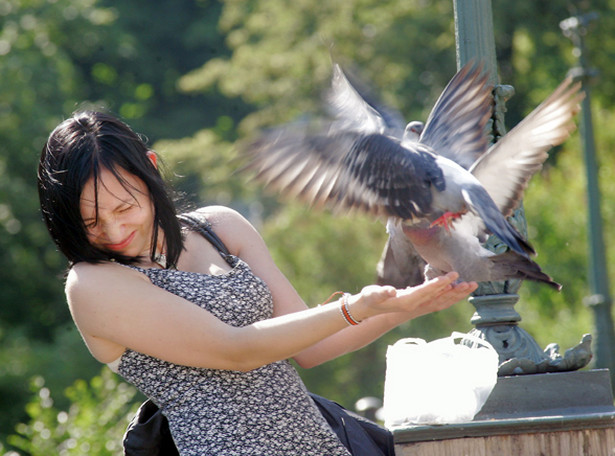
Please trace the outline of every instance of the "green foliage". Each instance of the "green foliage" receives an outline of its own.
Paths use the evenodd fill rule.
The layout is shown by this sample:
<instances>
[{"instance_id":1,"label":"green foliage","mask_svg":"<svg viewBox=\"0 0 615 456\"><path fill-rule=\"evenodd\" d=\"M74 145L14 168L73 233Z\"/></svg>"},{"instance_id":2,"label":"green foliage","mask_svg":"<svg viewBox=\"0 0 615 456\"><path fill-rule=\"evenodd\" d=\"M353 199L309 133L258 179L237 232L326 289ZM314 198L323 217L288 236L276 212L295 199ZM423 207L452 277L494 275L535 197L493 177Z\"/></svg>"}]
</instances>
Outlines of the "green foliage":
<instances>
[{"instance_id":1,"label":"green foliage","mask_svg":"<svg viewBox=\"0 0 615 456\"><path fill-rule=\"evenodd\" d=\"M153 148L163 157L167 170L171 170L173 186L184 194L192 204L202 204L207 201L230 204L234 201L249 198L249 193L243 183L238 179L228 179L235 173L237 164L233 157L232 146L227 142L223 141L214 130L201 130L192 137L179 140L162 140L155 143Z\"/></svg>"},{"instance_id":2,"label":"green foliage","mask_svg":"<svg viewBox=\"0 0 615 456\"><path fill-rule=\"evenodd\" d=\"M349 216L334 216L328 213L319 213L301 205L290 203L267 221L262 232L278 265L284 272L307 302L314 304L324 301L336 288L354 293L359 292L362 287L375 281L375 267L386 239L383 223L359 215Z\"/></svg>"},{"instance_id":3,"label":"green foliage","mask_svg":"<svg viewBox=\"0 0 615 456\"><path fill-rule=\"evenodd\" d=\"M23 419L24 407L29 391L27 379L39 375L44 374L47 386L53 390L62 390L76 378L89 378L100 369L100 364L94 360L86 348L72 321L61 327L57 327L52 344L28 337L23 330L15 329L0 331L0 392L0 410L2 410L0 425L3 434L12 427L17 419ZM65 397L59 397L56 402L60 407L68 407L69 403Z\"/></svg>"},{"instance_id":4,"label":"green foliage","mask_svg":"<svg viewBox=\"0 0 615 456\"><path fill-rule=\"evenodd\" d=\"M62 290L62 274L65 263L52 244L40 217L36 187L36 162L48 131L60 120L62 113L71 110L81 96L84 79L68 53L68 43L81 42L84 36L96 36L99 30L107 26L108 11L89 1L59 0L55 2L33 0L28 2L0 1L0 80L0 191L0 306L0 358L3 362L0 371L0 399L3 412L0 416L0 428L3 432L19 417L25 403L26 385L23 379L35 375L39 367L51 367L55 373L61 371L62 355L49 345L70 318ZM73 380L69 377L76 369L66 369L63 385ZM58 339L56 349L64 346Z\"/></svg>"},{"instance_id":5,"label":"green foliage","mask_svg":"<svg viewBox=\"0 0 615 456\"><path fill-rule=\"evenodd\" d=\"M37 157L44 141L46 132L58 119L63 107L75 101L74 95L80 84L80 79L64 49L64 28L70 28L71 21L66 19L61 12L70 7L78 16L97 11L83 3L60 1L54 6L46 1L10 2L2 10L3 27L0 32L5 54L0 65L0 77L3 83L0 87L0 136L2 140L0 147L0 282L7 285L0 296L0 322L10 325L18 325L28 320L27 330L34 336L47 340L53 327L68 320L68 313L62 302L61 290L56 285L64 264L51 246L38 212L38 199L35 186ZM85 33L89 21L83 20L77 33ZM37 283L32 283L32 277L38 277Z\"/></svg>"},{"instance_id":6,"label":"green foliage","mask_svg":"<svg viewBox=\"0 0 615 456\"><path fill-rule=\"evenodd\" d=\"M360 74L383 89L383 98L410 116L418 116L426 102L432 102L440 89L455 72L452 2L445 0L433 1L428 9L422 1L395 1L355 0L314 3L310 1L292 2L286 0L260 1L226 0L219 25L227 36L227 44L233 52L230 58L214 58L180 80L183 90L199 91L216 85L226 96L239 97L259 108L242 121L242 133L249 133L256 127L286 121L317 108L320 101L318 94L329 83L332 59L360 70Z\"/></svg>"},{"instance_id":7,"label":"green foliage","mask_svg":"<svg viewBox=\"0 0 615 456\"><path fill-rule=\"evenodd\" d=\"M128 424L136 412L135 398L137 394L136 389L120 380L106 367L101 373L90 381L79 380L66 390L65 394L71 404L67 410L60 410L54 406L54 400L42 377L35 377L31 383L33 398L25 407L30 421L16 425L16 434L10 435L7 441L9 445L31 456L62 456L90 454L100 456L121 454L121 440ZM7 453L12 455L21 453Z\"/></svg>"},{"instance_id":8,"label":"green foliage","mask_svg":"<svg viewBox=\"0 0 615 456\"><path fill-rule=\"evenodd\" d=\"M221 3L216 1L179 0L172 2L141 0L122 2L110 0L97 1L113 12L115 19L114 23L97 42L95 47L87 52L77 43L73 46L79 65L89 76L84 97L94 102L101 101L112 111L123 117L131 126L151 139L170 138L182 138L205 126L214 127L223 116L235 121L244 115L246 108L243 103L224 98L214 91L198 94L187 95L177 90L178 79L184 74L210 59L226 55L228 51L218 30L217 23L220 15ZM218 133L227 134L226 139L234 139L234 130L218 128Z\"/></svg>"}]
</instances>

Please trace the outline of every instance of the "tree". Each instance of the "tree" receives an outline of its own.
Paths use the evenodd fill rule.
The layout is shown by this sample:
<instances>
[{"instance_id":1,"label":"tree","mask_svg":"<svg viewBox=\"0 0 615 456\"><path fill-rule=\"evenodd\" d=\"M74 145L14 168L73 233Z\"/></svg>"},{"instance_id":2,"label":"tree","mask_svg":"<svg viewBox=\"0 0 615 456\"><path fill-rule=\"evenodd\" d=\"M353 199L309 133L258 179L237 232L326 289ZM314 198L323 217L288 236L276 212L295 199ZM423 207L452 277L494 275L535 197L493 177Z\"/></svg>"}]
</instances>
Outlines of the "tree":
<instances>
[{"instance_id":1,"label":"tree","mask_svg":"<svg viewBox=\"0 0 615 456\"><path fill-rule=\"evenodd\" d=\"M64 456L90 454L100 456L110 456L120 454L122 437L128 424L136 412L136 407L133 403L137 393L136 389L120 380L106 367L100 374L89 381L78 380L65 392L71 406L65 410L56 409L50 389L46 387L42 377L35 378L30 385L34 396L26 408L30 419L25 423L19 424L16 428L17 433L9 436L7 443L31 456ZM0 442L0 450L4 449Z\"/></svg>"}]
</instances>

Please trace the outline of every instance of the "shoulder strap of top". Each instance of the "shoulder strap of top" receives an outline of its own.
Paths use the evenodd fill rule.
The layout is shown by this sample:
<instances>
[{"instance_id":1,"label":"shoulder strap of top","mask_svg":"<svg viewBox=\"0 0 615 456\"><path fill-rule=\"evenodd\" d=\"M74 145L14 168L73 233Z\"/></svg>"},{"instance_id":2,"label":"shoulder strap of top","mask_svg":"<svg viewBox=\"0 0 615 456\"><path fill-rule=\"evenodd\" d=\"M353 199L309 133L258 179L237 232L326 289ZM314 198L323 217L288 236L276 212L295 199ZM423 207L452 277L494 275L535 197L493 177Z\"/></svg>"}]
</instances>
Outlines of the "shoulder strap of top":
<instances>
[{"instance_id":1,"label":"shoulder strap of top","mask_svg":"<svg viewBox=\"0 0 615 456\"><path fill-rule=\"evenodd\" d=\"M187 214L178 215L178 219L185 225L189 226L192 230L197 232L210 242L218 251L223 258L229 265L233 266L231 255L227 248L222 241L213 231L209 222Z\"/></svg>"}]
</instances>

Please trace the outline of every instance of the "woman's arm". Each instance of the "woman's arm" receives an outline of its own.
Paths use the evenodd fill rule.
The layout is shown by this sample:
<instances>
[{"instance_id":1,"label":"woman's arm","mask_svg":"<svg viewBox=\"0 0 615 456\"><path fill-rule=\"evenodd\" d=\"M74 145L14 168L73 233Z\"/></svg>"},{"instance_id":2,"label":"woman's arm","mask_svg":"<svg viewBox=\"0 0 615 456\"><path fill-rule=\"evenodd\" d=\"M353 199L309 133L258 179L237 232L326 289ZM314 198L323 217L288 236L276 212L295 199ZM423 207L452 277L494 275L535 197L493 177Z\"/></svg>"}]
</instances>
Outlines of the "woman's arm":
<instances>
[{"instance_id":1,"label":"woman's arm","mask_svg":"<svg viewBox=\"0 0 615 456\"><path fill-rule=\"evenodd\" d=\"M435 295L432 300L425 301L410 312L398 312L378 315L367 319L357 326L349 326L306 349L294 357L298 364L305 368L313 367L340 356L362 348L396 327L410 320L429 313L445 309L465 298L476 289L476 284L465 283L457 284L451 284L450 288L446 288L440 295Z\"/></svg>"},{"instance_id":2,"label":"woman's arm","mask_svg":"<svg viewBox=\"0 0 615 456\"><path fill-rule=\"evenodd\" d=\"M294 358L302 367L311 367L365 346L388 331L409 320L435 311L442 310L465 298L478 287L476 283L463 283L452 285L457 276L454 274L399 293L400 296L407 292L410 299L401 306L389 309L389 311L367 318L358 326L346 327L296 354ZM239 214L229 209L217 207L212 207L204 210L208 219L213 223L214 229L233 253L246 261L257 276L261 277L268 285L274 297L274 315L284 315L305 310L307 307L288 280L275 265L263 240L253 227ZM358 294L349 300L353 315L359 311L354 309L354 302L360 299ZM339 315L339 305L336 301L335 305Z\"/></svg>"},{"instance_id":3,"label":"woman's arm","mask_svg":"<svg viewBox=\"0 0 615 456\"><path fill-rule=\"evenodd\" d=\"M318 308L289 313L239 328L225 324L203 309L150 283L142 274L117 264L79 264L73 268L68 277L66 289L70 308L74 319L89 347L98 346L97 342L103 341L121 348L125 347L175 363L199 367L247 371L275 361L295 356L305 349L345 328L346 324L335 302ZM449 286L452 279L442 278L420 289L400 292L398 296L393 288L373 286L368 287L353 299L352 310L360 320L393 308L415 308L417 302L423 303L435 297ZM113 361L97 356L103 362Z\"/></svg>"}]
</instances>

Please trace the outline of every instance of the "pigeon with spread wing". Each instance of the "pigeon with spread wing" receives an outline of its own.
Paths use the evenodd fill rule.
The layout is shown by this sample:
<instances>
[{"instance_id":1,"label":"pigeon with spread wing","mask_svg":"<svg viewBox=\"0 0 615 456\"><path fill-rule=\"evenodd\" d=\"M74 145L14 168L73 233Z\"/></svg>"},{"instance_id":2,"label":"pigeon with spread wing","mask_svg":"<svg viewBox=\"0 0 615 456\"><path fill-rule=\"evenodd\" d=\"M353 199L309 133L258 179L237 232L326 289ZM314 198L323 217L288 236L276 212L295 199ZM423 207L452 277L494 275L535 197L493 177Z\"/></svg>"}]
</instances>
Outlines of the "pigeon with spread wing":
<instances>
[{"instance_id":1,"label":"pigeon with spread wing","mask_svg":"<svg viewBox=\"0 0 615 456\"><path fill-rule=\"evenodd\" d=\"M401 266L381 265L382 281L387 282L386 271L394 271L399 276L405 254L414 248L428 264L426 275L430 276L456 270L462 280L489 281L515 277L540 281L559 288L529 256L535 253L532 247L505 219L519 203L529 179L543 165L548 148L564 140L574 128L571 118L576 111L579 98L578 87L565 83L538 109L490 149L484 132L492 111L492 89L480 65L468 64L455 75L439 97L425 124L416 121L405 125L395 110L381 106L351 84L339 66L335 65L332 85L327 102L332 117L314 122L300 122L274 129L265 133L246 148L250 161L247 167L255 172L255 176L269 187L318 207L329 207L335 210L356 210L388 218L387 228L390 236L383 258ZM511 248L505 254L495 255L480 244L493 233ZM401 251L385 252L397 248Z\"/></svg>"},{"instance_id":2,"label":"pigeon with spread wing","mask_svg":"<svg viewBox=\"0 0 615 456\"><path fill-rule=\"evenodd\" d=\"M415 250L428 263L425 272L426 277L430 278L451 270L459 272L462 277L468 277L481 281L497 281L511 278L544 281L558 290L562 287L545 277L537 264L511 250L497 255L481 246L490 234L480 219L470 213L454 223L455 232L451 235L441 228L422 225L408 225L392 218L387 223L389 238L379 266L379 278L383 283L406 284L413 269L407 270L416 263ZM564 142L575 129L572 119L579 109L579 104L583 97L580 84L574 84L569 77L541 104L470 166L469 170L481 182L505 217L509 217L519 205L531 177L541 169L550 148ZM420 140L422 124L414 122L415 141ZM405 272L406 276L399 275L400 270Z\"/></svg>"}]
</instances>

